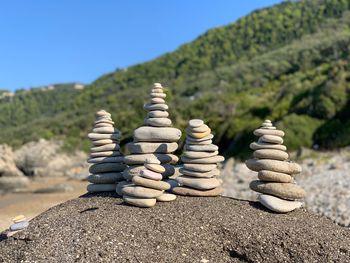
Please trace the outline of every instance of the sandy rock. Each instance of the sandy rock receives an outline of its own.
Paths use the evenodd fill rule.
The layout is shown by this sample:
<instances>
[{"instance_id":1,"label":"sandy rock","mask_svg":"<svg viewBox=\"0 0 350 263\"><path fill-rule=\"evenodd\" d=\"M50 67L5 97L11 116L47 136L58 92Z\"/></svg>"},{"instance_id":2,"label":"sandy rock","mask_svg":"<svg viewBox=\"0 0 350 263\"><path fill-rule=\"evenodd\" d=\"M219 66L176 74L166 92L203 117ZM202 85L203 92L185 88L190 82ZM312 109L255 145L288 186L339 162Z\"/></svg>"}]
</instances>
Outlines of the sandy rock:
<instances>
[{"instance_id":1,"label":"sandy rock","mask_svg":"<svg viewBox=\"0 0 350 263\"><path fill-rule=\"evenodd\" d=\"M304 198L306 193L305 192L302 188L295 184L289 183L264 182L256 180L257 181L252 181L250 184L250 188L255 191L260 193L273 195L284 199L291 200L300 199Z\"/></svg>"}]
</instances>

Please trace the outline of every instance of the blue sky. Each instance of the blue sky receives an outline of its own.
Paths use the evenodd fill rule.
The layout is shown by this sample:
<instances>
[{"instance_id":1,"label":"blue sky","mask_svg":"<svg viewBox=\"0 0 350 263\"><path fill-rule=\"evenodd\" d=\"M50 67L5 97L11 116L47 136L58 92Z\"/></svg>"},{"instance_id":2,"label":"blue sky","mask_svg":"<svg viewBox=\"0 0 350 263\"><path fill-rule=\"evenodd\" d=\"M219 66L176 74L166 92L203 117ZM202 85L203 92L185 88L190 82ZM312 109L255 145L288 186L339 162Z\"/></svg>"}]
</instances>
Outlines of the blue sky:
<instances>
[{"instance_id":1,"label":"blue sky","mask_svg":"<svg viewBox=\"0 0 350 263\"><path fill-rule=\"evenodd\" d=\"M194 39L209 29L230 23L256 9L273 5L282 1L272 0L250 0L244 1L222 0L175 0L171 1L151 0L130 0L126 1L98 0L9 0L0 2L0 88L12 90L50 84L68 82L77 82L90 83L101 75L119 68L125 67L152 59L167 52L173 51L179 46Z\"/></svg>"}]
</instances>

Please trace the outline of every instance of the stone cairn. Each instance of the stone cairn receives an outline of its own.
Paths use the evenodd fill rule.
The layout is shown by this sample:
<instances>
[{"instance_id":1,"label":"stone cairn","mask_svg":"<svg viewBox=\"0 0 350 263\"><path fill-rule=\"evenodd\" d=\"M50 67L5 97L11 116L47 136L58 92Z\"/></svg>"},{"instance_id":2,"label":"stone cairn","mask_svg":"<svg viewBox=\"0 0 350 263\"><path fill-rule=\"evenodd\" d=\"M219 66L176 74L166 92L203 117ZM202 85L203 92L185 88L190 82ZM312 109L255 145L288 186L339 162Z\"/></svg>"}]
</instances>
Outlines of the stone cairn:
<instances>
[{"instance_id":1,"label":"stone cairn","mask_svg":"<svg viewBox=\"0 0 350 263\"><path fill-rule=\"evenodd\" d=\"M284 132L275 128L272 124L270 120L265 120L260 128L259 128L254 131L254 135L259 136L258 141L250 144L250 148L254 151L254 159L250 159L246 161L247 167L251 170L258 172L258 176L259 180L251 181L250 188L254 191L261 193L258 197L259 202L267 208L275 212L284 213L289 212L301 207L302 205L301 199L305 197L305 191L300 187L295 184L293 176L301 172L301 167L296 163L287 161L289 157L286 146L282 145L283 141Z\"/></svg>"},{"instance_id":2,"label":"stone cairn","mask_svg":"<svg viewBox=\"0 0 350 263\"><path fill-rule=\"evenodd\" d=\"M161 163L158 159L154 158L147 158L144 164L145 168L140 171L140 175L136 175L132 177L132 184L124 185L122 192L124 201L130 204L140 207L151 207L155 205L157 201L172 201L176 199L176 195L168 193L163 192L170 189L170 184L166 182L162 181L163 178L161 173L165 171L164 167L160 165Z\"/></svg>"},{"instance_id":3,"label":"stone cairn","mask_svg":"<svg viewBox=\"0 0 350 263\"><path fill-rule=\"evenodd\" d=\"M197 119L189 120L189 125L186 131L186 142L181 160L184 162L183 166L180 170L181 175L175 179L181 186L174 187L172 191L177 194L181 195L198 196L218 196L223 192L223 188L221 187L222 181L216 177L220 175L220 170L218 169L217 164L224 161L224 157L219 155L218 154L218 146L212 144L212 138L214 137L211 133L211 129L201 120Z\"/></svg>"},{"instance_id":4,"label":"stone cairn","mask_svg":"<svg viewBox=\"0 0 350 263\"><path fill-rule=\"evenodd\" d=\"M91 148L90 159L88 159L88 163L92 164L89 169L90 174L87 179L91 183L87 187L87 192L102 192L115 191L117 183L124 180L122 173L126 166L123 161L123 157L119 150L120 150L119 141L121 137L121 133L113 127L114 123L111 117L111 114L103 110L101 110L96 113L96 119L92 133L88 133L88 138L92 141L93 147Z\"/></svg>"},{"instance_id":5,"label":"stone cairn","mask_svg":"<svg viewBox=\"0 0 350 263\"><path fill-rule=\"evenodd\" d=\"M175 171L174 166L172 166L178 162L178 157L172 153L176 151L178 147L177 143L181 136L181 130L172 127L172 121L169 119L168 106L165 102L166 95L161 84L159 83L155 83L150 94L150 102L144 105L144 108L148 113L143 126L138 128L134 131L133 142L127 144L127 147L130 154L125 156L124 160L128 167L128 168L124 170L123 175L127 182L119 183L117 189L117 193L121 195L125 193L121 190L125 187L131 186L134 176L142 176L141 172L145 170L145 164L146 160L157 160L155 164L160 163L159 165L163 167L161 174L163 179L166 179L170 176L174 175ZM133 195L126 193L124 194L142 198L142 196ZM159 201L167 198L158 198Z\"/></svg>"}]
</instances>

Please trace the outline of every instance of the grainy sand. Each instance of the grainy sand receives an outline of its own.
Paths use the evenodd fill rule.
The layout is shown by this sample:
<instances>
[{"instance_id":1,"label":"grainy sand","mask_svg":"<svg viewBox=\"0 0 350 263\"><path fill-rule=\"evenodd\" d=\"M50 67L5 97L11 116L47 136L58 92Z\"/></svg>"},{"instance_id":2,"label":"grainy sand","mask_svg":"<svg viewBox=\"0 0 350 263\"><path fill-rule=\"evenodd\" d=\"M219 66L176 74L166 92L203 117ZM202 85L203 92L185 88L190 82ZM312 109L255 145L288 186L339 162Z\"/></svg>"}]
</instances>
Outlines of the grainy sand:
<instances>
[{"instance_id":1,"label":"grainy sand","mask_svg":"<svg viewBox=\"0 0 350 263\"><path fill-rule=\"evenodd\" d=\"M11 193L0 195L0 231L7 229L12 223L12 218L19 214L23 214L29 219L30 219L45 211L49 208L55 205L77 197L87 192L86 191L87 182L76 181L65 178L39 178L35 181L33 181L29 188L24 191L26 192ZM33 191L56 184L66 184L73 187L73 191L61 193L49 193L41 194L33 193Z\"/></svg>"}]
</instances>

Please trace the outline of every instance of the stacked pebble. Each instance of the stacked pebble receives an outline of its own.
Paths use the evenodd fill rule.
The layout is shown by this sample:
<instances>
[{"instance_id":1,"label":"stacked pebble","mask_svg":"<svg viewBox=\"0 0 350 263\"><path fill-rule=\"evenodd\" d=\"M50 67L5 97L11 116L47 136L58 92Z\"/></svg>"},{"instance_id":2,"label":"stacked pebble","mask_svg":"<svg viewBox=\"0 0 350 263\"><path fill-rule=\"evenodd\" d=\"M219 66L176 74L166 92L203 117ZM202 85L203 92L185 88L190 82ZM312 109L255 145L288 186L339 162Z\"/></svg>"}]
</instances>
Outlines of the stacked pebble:
<instances>
[{"instance_id":1,"label":"stacked pebble","mask_svg":"<svg viewBox=\"0 0 350 263\"><path fill-rule=\"evenodd\" d=\"M220 175L220 171L216 165L224 160L224 157L218 155L218 146L212 144L212 138L214 137L211 133L211 129L201 120L197 119L189 120L189 126L186 131L187 136L186 139L185 150L181 158L184 164L180 171L181 175L175 179L181 186L174 187L172 191L177 194L181 195L200 196L215 196L219 195L223 192L223 188L221 187L222 181L216 177Z\"/></svg>"},{"instance_id":2,"label":"stacked pebble","mask_svg":"<svg viewBox=\"0 0 350 263\"><path fill-rule=\"evenodd\" d=\"M124 177L127 181L131 181L133 176L138 175L144 168L145 159L154 158L159 160L165 171L161 173L164 179L167 178L175 173L174 164L178 163L178 157L172 153L176 151L178 147L177 141L181 138L181 130L174 128L173 129L171 120L169 119L168 106L165 102L166 95L161 84L159 83L155 83L150 94L150 102L144 105L144 109L148 112L147 117L145 120L145 126L137 128L134 132L134 141L126 145L131 155L126 155L124 159L126 164L129 166L123 173ZM117 190L120 192L120 187L125 184L123 182Z\"/></svg>"},{"instance_id":3,"label":"stacked pebble","mask_svg":"<svg viewBox=\"0 0 350 263\"><path fill-rule=\"evenodd\" d=\"M289 212L302 206L300 199L304 198L305 192L302 188L296 185L294 181L293 176L301 172L301 168L298 164L286 161L289 157L286 146L282 145L283 141L284 132L275 128L272 124L270 120L265 120L260 128L255 130L254 135L259 136L258 141L251 143L250 147L254 152L255 159L246 160L247 167L251 170L258 172L258 176L259 180L251 181L250 188L255 191L261 193L258 197L259 202L270 210L281 213Z\"/></svg>"},{"instance_id":4,"label":"stacked pebble","mask_svg":"<svg viewBox=\"0 0 350 263\"><path fill-rule=\"evenodd\" d=\"M87 192L100 192L115 191L117 183L124 180L122 173L126 166L123 161L123 157L119 150L120 150L119 141L121 134L118 130L113 127L114 123L111 117L111 114L103 110L101 110L96 113L96 120L94 124L94 128L91 133L88 134L88 138L92 141L93 146L91 149L90 158L87 162L92 164L89 169L90 173L87 180L91 183L87 187Z\"/></svg>"},{"instance_id":5,"label":"stacked pebble","mask_svg":"<svg viewBox=\"0 0 350 263\"><path fill-rule=\"evenodd\" d=\"M132 177L132 183L124 184L121 188L121 193L122 191L124 201L130 204L140 207L151 207L155 205L157 201L172 201L176 199L175 195L163 192L170 189L170 184L161 180L163 179L162 174L165 170L164 166L160 166L161 162L155 158L147 158L144 164L145 168L140 171L140 175L136 175Z\"/></svg>"},{"instance_id":6,"label":"stacked pebble","mask_svg":"<svg viewBox=\"0 0 350 263\"><path fill-rule=\"evenodd\" d=\"M13 218L14 225L13 223L10 227L10 231L18 231L23 229L29 226L29 223L24 215L20 215Z\"/></svg>"}]
</instances>

